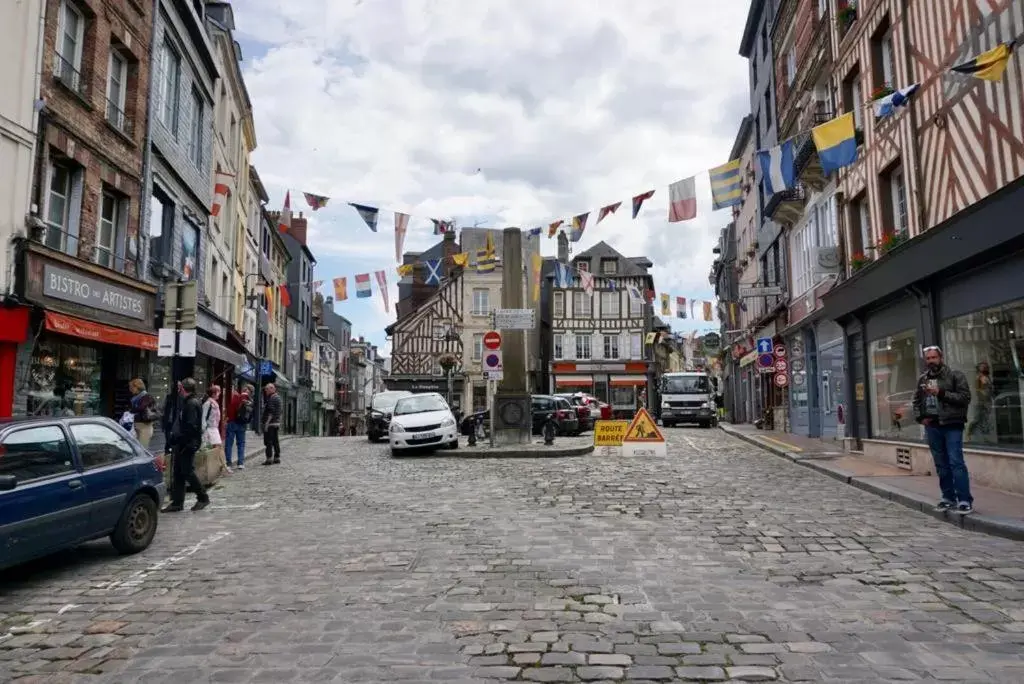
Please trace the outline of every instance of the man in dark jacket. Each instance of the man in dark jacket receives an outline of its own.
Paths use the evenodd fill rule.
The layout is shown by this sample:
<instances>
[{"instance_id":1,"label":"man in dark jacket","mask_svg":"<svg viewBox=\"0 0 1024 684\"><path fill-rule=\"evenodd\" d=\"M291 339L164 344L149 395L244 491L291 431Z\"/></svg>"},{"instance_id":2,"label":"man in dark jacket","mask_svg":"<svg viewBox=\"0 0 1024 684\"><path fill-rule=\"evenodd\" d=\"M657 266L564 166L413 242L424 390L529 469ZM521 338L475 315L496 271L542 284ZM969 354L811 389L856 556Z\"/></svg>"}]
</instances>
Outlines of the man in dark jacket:
<instances>
[{"instance_id":1,"label":"man in dark jacket","mask_svg":"<svg viewBox=\"0 0 1024 684\"><path fill-rule=\"evenodd\" d=\"M963 453L963 434L971 397L970 388L964 374L945 365L942 350L936 346L930 346L923 349L927 370L919 378L913 402L915 419L924 426L927 439L933 458L940 485L942 498L936 507L937 511L954 509L961 514L973 513L973 498L970 491L969 476Z\"/></svg>"},{"instance_id":2,"label":"man in dark jacket","mask_svg":"<svg viewBox=\"0 0 1024 684\"><path fill-rule=\"evenodd\" d=\"M264 387L265 403L263 411L263 427L265 450L265 460L263 465L280 464L280 456L279 432L282 414L282 400L273 383L269 383Z\"/></svg>"},{"instance_id":3,"label":"man in dark jacket","mask_svg":"<svg viewBox=\"0 0 1024 684\"><path fill-rule=\"evenodd\" d=\"M194 464L196 454L201 446L204 428L202 416L202 406L196 394L196 381L192 378L187 378L180 383L180 392L182 399L179 412L174 422L171 434L174 446L172 489L170 504L163 509L164 513L181 512L184 506L186 482L196 492L198 500L191 510L198 511L208 506L211 501L195 471Z\"/></svg>"}]
</instances>

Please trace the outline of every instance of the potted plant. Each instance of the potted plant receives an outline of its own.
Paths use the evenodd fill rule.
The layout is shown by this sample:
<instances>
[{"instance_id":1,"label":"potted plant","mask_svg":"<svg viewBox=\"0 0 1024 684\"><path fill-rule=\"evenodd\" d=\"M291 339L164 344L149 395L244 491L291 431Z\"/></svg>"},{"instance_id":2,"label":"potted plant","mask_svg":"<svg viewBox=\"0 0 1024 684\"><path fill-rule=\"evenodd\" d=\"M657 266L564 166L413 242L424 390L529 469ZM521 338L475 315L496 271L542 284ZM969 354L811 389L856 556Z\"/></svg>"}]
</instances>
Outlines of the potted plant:
<instances>
[{"instance_id":1,"label":"potted plant","mask_svg":"<svg viewBox=\"0 0 1024 684\"><path fill-rule=\"evenodd\" d=\"M447 374L458 365L458 358L453 354L448 353L443 355L439 359L439 364L444 372Z\"/></svg>"},{"instance_id":2,"label":"potted plant","mask_svg":"<svg viewBox=\"0 0 1024 684\"><path fill-rule=\"evenodd\" d=\"M904 231L900 231L898 232L886 232L877 246L879 250L883 255L888 253L908 240L908 237Z\"/></svg>"},{"instance_id":3,"label":"potted plant","mask_svg":"<svg viewBox=\"0 0 1024 684\"><path fill-rule=\"evenodd\" d=\"M869 259L865 256L863 252L855 252L850 259L850 267L853 272L859 271L862 268L869 262Z\"/></svg>"},{"instance_id":4,"label":"potted plant","mask_svg":"<svg viewBox=\"0 0 1024 684\"><path fill-rule=\"evenodd\" d=\"M857 18L857 6L855 0L839 0L836 18L844 32Z\"/></svg>"}]
</instances>

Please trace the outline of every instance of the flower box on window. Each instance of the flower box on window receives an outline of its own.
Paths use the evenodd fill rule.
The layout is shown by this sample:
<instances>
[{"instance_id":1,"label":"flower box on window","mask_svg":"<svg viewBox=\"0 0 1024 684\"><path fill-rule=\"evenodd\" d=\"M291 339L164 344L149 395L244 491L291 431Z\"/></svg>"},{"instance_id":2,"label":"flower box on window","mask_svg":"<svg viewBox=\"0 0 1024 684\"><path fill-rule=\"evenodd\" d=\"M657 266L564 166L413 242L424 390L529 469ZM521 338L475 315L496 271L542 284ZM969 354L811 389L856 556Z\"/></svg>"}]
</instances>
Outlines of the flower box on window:
<instances>
[{"instance_id":1,"label":"flower box on window","mask_svg":"<svg viewBox=\"0 0 1024 684\"><path fill-rule=\"evenodd\" d=\"M888 84L884 84L878 87L873 90L870 96L870 101L875 101L888 96L895 92L895 89Z\"/></svg>"},{"instance_id":2,"label":"flower box on window","mask_svg":"<svg viewBox=\"0 0 1024 684\"><path fill-rule=\"evenodd\" d=\"M909 237L905 231L897 232L886 232L876 246L881 255L885 255L900 245L908 241Z\"/></svg>"},{"instance_id":3,"label":"flower box on window","mask_svg":"<svg viewBox=\"0 0 1024 684\"><path fill-rule=\"evenodd\" d=\"M870 259L865 256L863 252L857 252L850 257L850 265L852 272L858 271L869 263Z\"/></svg>"},{"instance_id":4,"label":"flower box on window","mask_svg":"<svg viewBox=\"0 0 1024 684\"><path fill-rule=\"evenodd\" d=\"M857 19L857 3L853 0L840 0L837 9L836 20L842 32L845 33L849 28Z\"/></svg>"}]
</instances>

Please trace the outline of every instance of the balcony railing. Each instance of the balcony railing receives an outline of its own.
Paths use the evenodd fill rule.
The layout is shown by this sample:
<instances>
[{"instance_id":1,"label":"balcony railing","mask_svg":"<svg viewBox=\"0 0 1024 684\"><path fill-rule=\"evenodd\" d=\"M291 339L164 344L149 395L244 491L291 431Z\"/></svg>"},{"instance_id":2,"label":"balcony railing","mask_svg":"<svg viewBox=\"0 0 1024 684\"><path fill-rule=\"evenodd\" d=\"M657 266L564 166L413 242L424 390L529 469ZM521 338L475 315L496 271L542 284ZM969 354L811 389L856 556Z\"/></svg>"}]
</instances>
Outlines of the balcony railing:
<instances>
[{"instance_id":1,"label":"balcony railing","mask_svg":"<svg viewBox=\"0 0 1024 684\"><path fill-rule=\"evenodd\" d=\"M122 110L112 100L106 99L106 119L111 126L125 135L131 137L133 134L133 128L132 121L127 117L126 113Z\"/></svg>"},{"instance_id":2,"label":"balcony railing","mask_svg":"<svg viewBox=\"0 0 1024 684\"><path fill-rule=\"evenodd\" d=\"M81 73L72 62L68 60L56 51L54 61L54 75L55 79L76 94L83 98L87 98L87 90L85 81Z\"/></svg>"},{"instance_id":3,"label":"balcony railing","mask_svg":"<svg viewBox=\"0 0 1024 684\"><path fill-rule=\"evenodd\" d=\"M133 263L124 257L119 257L114 250L102 245L83 246L79 236L68 232L61 226L52 223L48 223L32 235L33 239L52 249L63 253L69 256L98 265L123 274L128 272L128 264Z\"/></svg>"}]
</instances>

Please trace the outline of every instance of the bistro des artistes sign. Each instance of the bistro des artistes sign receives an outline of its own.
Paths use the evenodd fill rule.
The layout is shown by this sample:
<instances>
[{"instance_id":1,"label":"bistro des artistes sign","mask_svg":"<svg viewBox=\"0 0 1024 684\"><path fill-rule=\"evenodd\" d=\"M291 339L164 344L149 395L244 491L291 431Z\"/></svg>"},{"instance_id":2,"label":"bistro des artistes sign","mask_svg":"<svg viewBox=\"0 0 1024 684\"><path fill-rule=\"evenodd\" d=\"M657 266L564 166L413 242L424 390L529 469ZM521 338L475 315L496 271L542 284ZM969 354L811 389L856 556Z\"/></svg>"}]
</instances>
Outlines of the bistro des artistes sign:
<instances>
[{"instance_id":1,"label":"bistro des artistes sign","mask_svg":"<svg viewBox=\"0 0 1024 684\"><path fill-rule=\"evenodd\" d=\"M130 290L72 270L46 263L43 270L42 293L46 296L144 321L147 317L145 296Z\"/></svg>"}]
</instances>

